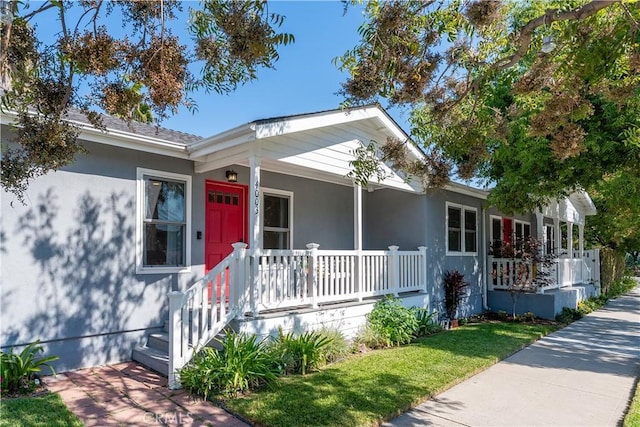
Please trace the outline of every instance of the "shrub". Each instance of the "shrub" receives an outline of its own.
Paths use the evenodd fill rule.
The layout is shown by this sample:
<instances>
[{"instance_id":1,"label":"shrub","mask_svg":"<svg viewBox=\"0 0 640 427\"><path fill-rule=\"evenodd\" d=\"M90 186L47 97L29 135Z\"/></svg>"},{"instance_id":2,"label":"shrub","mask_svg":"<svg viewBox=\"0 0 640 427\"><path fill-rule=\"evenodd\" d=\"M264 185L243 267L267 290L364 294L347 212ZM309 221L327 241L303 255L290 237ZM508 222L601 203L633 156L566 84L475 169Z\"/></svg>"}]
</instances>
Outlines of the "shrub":
<instances>
[{"instance_id":1,"label":"shrub","mask_svg":"<svg viewBox=\"0 0 640 427\"><path fill-rule=\"evenodd\" d=\"M503 321L507 319L507 315L506 311L502 310L500 310L497 312L497 316L499 320L503 320Z\"/></svg>"},{"instance_id":2,"label":"shrub","mask_svg":"<svg viewBox=\"0 0 640 427\"><path fill-rule=\"evenodd\" d=\"M582 313L579 310L568 307L563 307L562 312L556 316L556 321L561 323L568 324L583 317Z\"/></svg>"},{"instance_id":3,"label":"shrub","mask_svg":"<svg viewBox=\"0 0 640 427\"><path fill-rule=\"evenodd\" d=\"M322 327L317 333L326 338L330 341L320 349L320 355L322 363L328 364L344 359L350 352L350 346L343 334L338 329L334 328Z\"/></svg>"},{"instance_id":4,"label":"shrub","mask_svg":"<svg viewBox=\"0 0 640 427\"><path fill-rule=\"evenodd\" d=\"M466 290L469 285L464 279L464 275L455 270L445 272L443 280L444 284L445 304L445 308L449 319L455 319L457 315L457 308L464 298L466 294Z\"/></svg>"},{"instance_id":5,"label":"shrub","mask_svg":"<svg viewBox=\"0 0 640 427\"><path fill-rule=\"evenodd\" d=\"M533 322L535 319L535 314L532 312L525 312L523 315L523 320L527 322Z\"/></svg>"},{"instance_id":6,"label":"shrub","mask_svg":"<svg viewBox=\"0 0 640 427\"><path fill-rule=\"evenodd\" d=\"M424 336L432 334L438 332L442 330L441 326L437 322L437 317L438 313L436 311L429 313L427 309L421 308L414 308L415 315L418 322L418 326L415 335L418 336Z\"/></svg>"},{"instance_id":7,"label":"shrub","mask_svg":"<svg viewBox=\"0 0 640 427\"><path fill-rule=\"evenodd\" d=\"M12 347L8 353L0 352L0 395L19 393L25 394L34 391L39 382L39 380L36 375L41 372L43 367L47 367L55 375L55 371L49 363L59 359L58 356L37 357L37 354L43 351L43 346L38 341L28 345L18 354L14 353L14 349Z\"/></svg>"},{"instance_id":8,"label":"shrub","mask_svg":"<svg viewBox=\"0 0 640 427\"><path fill-rule=\"evenodd\" d=\"M323 356L322 349L328 345L330 341L330 337L314 331L296 335L292 332L285 335L280 328L278 337L272 347L273 354L281 365L281 372L288 374L292 373L306 375L307 371L317 368L323 360Z\"/></svg>"},{"instance_id":9,"label":"shrub","mask_svg":"<svg viewBox=\"0 0 640 427\"><path fill-rule=\"evenodd\" d=\"M380 331L371 327L370 323L366 323L359 331L353 341L354 351L362 351L362 346L368 349L374 349L390 347L392 343L388 340L390 339Z\"/></svg>"},{"instance_id":10,"label":"shrub","mask_svg":"<svg viewBox=\"0 0 640 427\"><path fill-rule=\"evenodd\" d=\"M367 316L367 321L371 328L378 333L382 338L388 342L387 346L404 344L410 342L418 329L419 323L413 311L403 306L399 299L390 296L376 302L373 309Z\"/></svg>"},{"instance_id":11,"label":"shrub","mask_svg":"<svg viewBox=\"0 0 640 427\"><path fill-rule=\"evenodd\" d=\"M218 350L208 347L203 348L179 374L182 385L192 393L204 396L205 399L212 395L220 394L228 396L235 396L240 393L255 389L262 386L271 387L277 379L277 367L264 341L258 341L255 335L238 334L229 331L221 341L222 349Z\"/></svg>"},{"instance_id":12,"label":"shrub","mask_svg":"<svg viewBox=\"0 0 640 427\"><path fill-rule=\"evenodd\" d=\"M606 295L607 297L612 298L616 298L625 294L632 290L637 284L635 280L630 277L624 277L624 278L615 282L611 284Z\"/></svg>"}]
</instances>

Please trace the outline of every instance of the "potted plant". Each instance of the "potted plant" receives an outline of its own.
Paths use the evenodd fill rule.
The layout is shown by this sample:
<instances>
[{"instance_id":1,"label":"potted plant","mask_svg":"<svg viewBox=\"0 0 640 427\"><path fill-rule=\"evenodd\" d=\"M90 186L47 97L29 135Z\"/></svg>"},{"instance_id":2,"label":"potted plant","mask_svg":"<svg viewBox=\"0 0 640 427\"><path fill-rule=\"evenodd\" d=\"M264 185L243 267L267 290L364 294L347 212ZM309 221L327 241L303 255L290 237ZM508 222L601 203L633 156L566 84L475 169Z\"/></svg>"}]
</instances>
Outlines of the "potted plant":
<instances>
[{"instance_id":1,"label":"potted plant","mask_svg":"<svg viewBox=\"0 0 640 427\"><path fill-rule=\"evenodd\" d=\"M444 286L445 300L444 298L446 312L451 322L452 327L454 328L458 326L457 314L457 310L460 303L466 295L466 290L469 285L464 279L464 275L456 270L446 271L444 278Z\"/></svg>"}]
</instances>

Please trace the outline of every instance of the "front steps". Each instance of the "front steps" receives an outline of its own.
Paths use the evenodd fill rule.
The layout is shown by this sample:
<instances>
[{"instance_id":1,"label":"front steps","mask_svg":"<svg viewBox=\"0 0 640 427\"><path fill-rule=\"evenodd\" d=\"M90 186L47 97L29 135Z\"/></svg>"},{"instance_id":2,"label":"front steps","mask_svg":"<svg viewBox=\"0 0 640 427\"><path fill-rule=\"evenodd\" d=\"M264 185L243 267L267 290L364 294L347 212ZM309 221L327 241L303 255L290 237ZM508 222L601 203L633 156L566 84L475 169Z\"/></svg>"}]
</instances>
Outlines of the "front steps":
<instances>
[{"instance_id":1,"label":"front steps","mask_svg":"<svg viewBox=\"0 0 640 427\"><path fill-rule=\"evenodd\" d=\"M147 337L147 343L143 346L136 346L133 350L132 355L132 359L150 369L168 377L169 351L169 343L168 322L165 322L162 330L150 333ZM217 340L221 340L224 337L225 331L231 328L231 326L227 326L207 345L220 350L221 346Z\"/></svg>"},{"instance_id":2,"label":"front steps","mask_svg":"<svg viewBox=\"0 0 640 427\"><path fill-rule=\"evenodd\" d=\"M168 376L169 352L169 338L167 322L165 322L164 327L160 332L153 332L148 335L146 345L142 346L137 346L133 349L132 356L133 360L165 376Z\"/></svg>"}]
</instances>

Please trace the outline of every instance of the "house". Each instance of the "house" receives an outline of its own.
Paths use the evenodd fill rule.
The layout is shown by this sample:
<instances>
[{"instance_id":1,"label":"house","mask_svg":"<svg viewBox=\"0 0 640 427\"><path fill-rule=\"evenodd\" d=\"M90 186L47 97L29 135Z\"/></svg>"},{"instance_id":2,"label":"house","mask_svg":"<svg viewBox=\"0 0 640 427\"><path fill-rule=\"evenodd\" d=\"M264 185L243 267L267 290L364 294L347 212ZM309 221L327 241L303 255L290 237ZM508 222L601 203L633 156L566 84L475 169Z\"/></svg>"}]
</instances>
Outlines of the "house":
<instances>
[{"instance_id":1,"label":"house","mask_svg":"<svg viewBox=\"0 0 640 427\"><path fill-rule=\"evenodd\" d=\"M401 296L404 304L443 312L441 282L445 270L460 270L471 285L461 316L469 315L502 304L500 288L509 285L509 261L489 254L491 240L529 234L543 236L550 249L561 248L567 252L554 273L560 280L539 296L551 300L550 316L560 301L571 303L595 291L592 285L573 286L592 281L594 273L586 265L582 236L585 216L596 212L588 196L582 192L535 214L506 218L486 203L487 192L455 183L436 193L426 194L417 180L409 180L401 171L385 166L386 178L362 188L347 177L355 148L391 137L406 140L408 136L379 105L372 105L345 110L334 110L255 121L206 138L136 123L132 128L113 118L105 117L106 133L89 127L79 115L68 118L82 127L80 136L87 150L74 164L32 181L23 206L6 193L1 194L2 347L21 346L40 338L48 353L60 355L57 368L61 371L131 359L135 358L162 372L171 373L189 361L194 348L206 344L225 327L263 335L304 327L337 326L348 336L354 336L378 297L389 294ZM2 141L11 141L10 115L2 117ZM422 152L410 143L410 155L418 159ZM522 301L526 307L547 303Z\"/></svg>"}]
</instances>

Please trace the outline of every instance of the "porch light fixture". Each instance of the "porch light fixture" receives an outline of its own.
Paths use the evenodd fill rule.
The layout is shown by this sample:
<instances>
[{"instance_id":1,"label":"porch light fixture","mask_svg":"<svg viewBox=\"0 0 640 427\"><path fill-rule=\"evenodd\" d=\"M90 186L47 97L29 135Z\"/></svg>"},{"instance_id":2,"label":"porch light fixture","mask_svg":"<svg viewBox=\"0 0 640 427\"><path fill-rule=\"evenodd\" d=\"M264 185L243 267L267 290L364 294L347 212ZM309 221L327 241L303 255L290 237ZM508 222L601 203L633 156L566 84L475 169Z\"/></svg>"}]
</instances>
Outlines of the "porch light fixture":
<instances>
[{"instance_id":1,"label":"porch light fixture","mask_svg":"<svg viewBox=\"0 0 640 427\"><path fill-rule=\"evenodd\" d=\"M542 47L541 48L542 52L546 53L550 53L551 52L555 49L556 45L554 41L552 36L548 35L550 36L544 36L543 41Z\"/></svg>"},{"instance_id":2,"label":"porch light fixture","mask_svg":"<svg viewBox=\"0 0 640 427\"><path fill-rule=\"evenodd\" d=\"M232 182L233 183L237 182L237 172L236 172L232 169L226 171L226 177L228 182Z\"/></svg>"}]
</instances>

